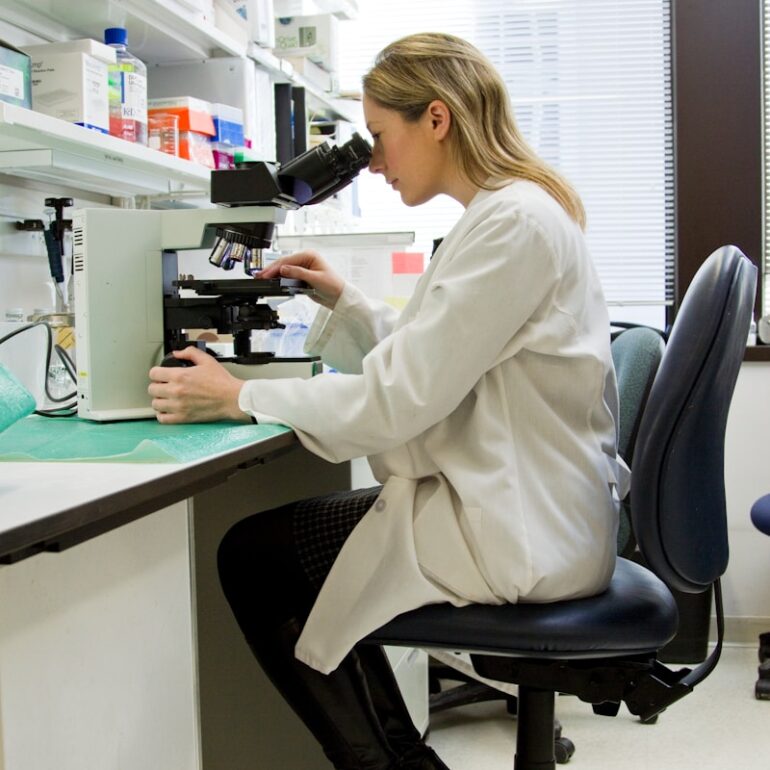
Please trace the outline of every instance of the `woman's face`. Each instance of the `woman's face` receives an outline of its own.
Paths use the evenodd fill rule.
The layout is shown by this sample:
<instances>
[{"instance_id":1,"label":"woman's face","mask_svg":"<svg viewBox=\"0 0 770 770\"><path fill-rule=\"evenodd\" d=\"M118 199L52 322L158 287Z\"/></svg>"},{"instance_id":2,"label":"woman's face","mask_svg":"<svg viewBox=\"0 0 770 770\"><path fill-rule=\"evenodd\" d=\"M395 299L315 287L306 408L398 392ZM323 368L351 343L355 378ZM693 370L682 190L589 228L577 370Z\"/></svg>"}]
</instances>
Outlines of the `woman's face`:
<instances>
[{"instance_id":1,"label":"woman's face","mask_svg":"<svg viewBox=\"0 0 770 770\"><path fill-rule=\"evenodd\" d=\"M373 138L373 149L369 169L373 173L383 174L387 183L400 193L403 203L409 206L419 205L444 192L447 163L447 144L444 140L448 127L448 115L443 117L447 124L441 125L442 117L436 118L431 104L416 122L407 122L399 112L383 107L365 95L363 99L363 108L367 126Z\"/></svg>"}]
</instances>

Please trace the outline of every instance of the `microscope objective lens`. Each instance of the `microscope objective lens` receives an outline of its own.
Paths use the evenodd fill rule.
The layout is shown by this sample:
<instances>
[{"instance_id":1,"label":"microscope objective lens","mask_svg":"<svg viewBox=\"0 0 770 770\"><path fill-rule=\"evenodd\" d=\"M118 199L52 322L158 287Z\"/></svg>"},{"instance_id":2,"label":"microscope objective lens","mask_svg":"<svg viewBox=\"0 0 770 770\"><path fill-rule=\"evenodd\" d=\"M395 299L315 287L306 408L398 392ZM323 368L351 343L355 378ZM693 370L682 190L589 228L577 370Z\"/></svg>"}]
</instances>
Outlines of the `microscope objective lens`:
<instances>
[{"instance_id":1,"label":"microscope objective lens","mask_svg":"<svg viewBox=\"0 0 770 770\"><path fill-rule=\"evenodd\" d=\"M209 258L210 263L220 267L226 257L226 252L228 248L229 244L222 236L217 241L213 249Z\"/></svg>"},{"instance_id":2,"label":"microscope objective lens","mask_svg":"<svg viewBox=\"0 0 770 770\"><path fill-rule=\"evenodd\" d=\"M244 261L244 269L246 273L251 276L262 269L262 249L248 249L248 254Z\"/></svg>"}]
</instances>

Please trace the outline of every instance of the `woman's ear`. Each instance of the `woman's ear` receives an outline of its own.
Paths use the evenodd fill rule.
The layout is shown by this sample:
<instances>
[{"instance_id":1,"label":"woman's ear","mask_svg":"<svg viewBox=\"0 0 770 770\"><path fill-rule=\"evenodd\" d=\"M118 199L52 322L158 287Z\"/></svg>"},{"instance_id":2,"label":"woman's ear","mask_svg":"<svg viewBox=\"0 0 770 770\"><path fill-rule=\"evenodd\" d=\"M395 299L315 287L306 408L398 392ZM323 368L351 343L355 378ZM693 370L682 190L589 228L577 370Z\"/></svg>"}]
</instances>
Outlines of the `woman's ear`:
<instances>
[{"instance_id":1,"label":"woman's ear","mask_svg":"<svg viewBox=\"0 0 770 770\"><path fill-rule=\"evenodd\" d=\"M441 140L447 136L451 123L451 112L445 103L440 100L433 100L428 106L426 112L428 118L430 122L431 129L436 139Z\"/></svg>"}]
</instances>

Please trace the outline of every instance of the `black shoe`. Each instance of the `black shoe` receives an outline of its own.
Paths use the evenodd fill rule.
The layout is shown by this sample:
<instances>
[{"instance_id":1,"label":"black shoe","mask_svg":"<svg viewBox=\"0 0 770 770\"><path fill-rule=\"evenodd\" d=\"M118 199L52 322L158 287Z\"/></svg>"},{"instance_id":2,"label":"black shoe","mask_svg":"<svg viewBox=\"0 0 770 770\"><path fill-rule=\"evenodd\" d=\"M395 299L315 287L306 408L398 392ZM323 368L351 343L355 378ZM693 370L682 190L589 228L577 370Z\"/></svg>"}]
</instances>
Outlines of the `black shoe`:
<instances>
[{"instance_id":1,"label":"black shoe","mask_svg":"<svg viewBox=\"0 0 770 770\"><path fill-rule=\"evenodd\" d=\"M403 770L449 770L448 766L440 759L433 749L422 743L422 745L415 747L409 752L401 756L397 767Z\"/></svg>"}]
</instances>

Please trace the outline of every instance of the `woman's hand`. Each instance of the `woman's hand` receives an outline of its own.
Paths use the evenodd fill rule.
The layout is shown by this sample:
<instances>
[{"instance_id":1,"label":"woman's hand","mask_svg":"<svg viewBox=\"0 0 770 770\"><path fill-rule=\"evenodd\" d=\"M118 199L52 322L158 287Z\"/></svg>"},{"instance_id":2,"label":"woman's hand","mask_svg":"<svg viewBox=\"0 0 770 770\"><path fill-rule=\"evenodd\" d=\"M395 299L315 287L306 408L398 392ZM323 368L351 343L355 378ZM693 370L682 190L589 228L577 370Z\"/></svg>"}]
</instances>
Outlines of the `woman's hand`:
<instances>
[{"instance_id":1,"label":"woman's hand","mask_svg":"<svg viewBox=\"0 0 770 770\"><path fill-rule=\"evenodd\" d=\"M320 304L330 309L334 307L344 288L344 281L322 258L318 253L312 250L306 250L279 258L254 276L261 279L269 279L280 277L302 280L312 287L315 293L311 297Z\"/></svg>"},{"instance_id":2,"label":"woman's hand","mask_svg":"<svg viewBox=\"0 0 770 770\"><path fill-rule=\"evenodd\" d=\"M153 367L149 373L151 383L147 389L152 399L152 406L160 423L169 424L231 420L246 422L251 418L238 407L238 398L243 382L232 375L210 355L195 347L189 347L173 353L176 358L192 362L194 366L182 367Z\"/></svg>"}]
</instances>

